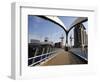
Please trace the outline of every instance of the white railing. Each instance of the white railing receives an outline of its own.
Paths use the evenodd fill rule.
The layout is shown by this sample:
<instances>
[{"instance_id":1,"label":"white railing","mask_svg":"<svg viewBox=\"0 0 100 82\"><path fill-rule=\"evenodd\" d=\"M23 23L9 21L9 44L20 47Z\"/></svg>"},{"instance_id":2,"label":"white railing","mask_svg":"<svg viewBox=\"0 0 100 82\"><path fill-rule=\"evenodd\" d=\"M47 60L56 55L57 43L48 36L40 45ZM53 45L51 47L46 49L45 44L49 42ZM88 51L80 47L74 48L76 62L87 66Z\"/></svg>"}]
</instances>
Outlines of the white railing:
<instances>
[{"instance_id":1,"label":"white railing","mask_svg":"<svg viewBox=\"0 0 100 82\"><path fill-rule=\"evenodd\" d=\"M42 62L43 61L47 59L50 59L54 54L55 53L57 52L55 51L50 52L45 54L43 54L36 56L28 58L28 62L29 61L31 60L32 62L33 63L28 66L33 66L37 64ZM35 63L35 59L38 58L39 56L39 61L38 59ZM46 57L43 57L44 56Z\"/></svg>"}]
</instances>

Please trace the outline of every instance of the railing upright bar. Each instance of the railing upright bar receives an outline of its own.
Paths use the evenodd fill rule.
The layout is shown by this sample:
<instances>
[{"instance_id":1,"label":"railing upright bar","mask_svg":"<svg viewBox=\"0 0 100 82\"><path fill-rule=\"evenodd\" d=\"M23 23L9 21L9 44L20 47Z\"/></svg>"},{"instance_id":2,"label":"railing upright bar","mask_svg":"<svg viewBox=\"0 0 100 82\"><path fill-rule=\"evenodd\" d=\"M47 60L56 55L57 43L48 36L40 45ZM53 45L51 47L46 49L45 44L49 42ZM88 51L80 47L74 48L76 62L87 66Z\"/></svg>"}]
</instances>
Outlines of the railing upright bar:
<instances>
[{"instance_id":1,"label":"railing upright bar","mask_svg":"<svg viewBox=\"0 0 100 82\"><path fill-rule=\"evenodd\" d=\"M44 54L43 54L45 50L45 48L43 48L42 53L41 55L36 56L38 51L38 49L37 47L34 55L35 56L27 59L29 60L33 59L32 64L28 66L32 66L38 63L43 61L44 60L50 58L48 57L52 58L53 56L53 55L47 56L48 54L52 54L56 52L56 51L53 47L53 50L51 47L51 49L48 47L46 52L48 53ZM39 61L35 62L34 59L38 57L41 57ZM46 56L46 57L42 59L42 58L45 54ZM50 51L51 50L53 51ZM56 55L54 55L54 56L55 56Z\"/></svg>"},{"instance_id":2,"label":"railing upright bar","mask_svg":"<svg viewBox=\"0 0 100 82\"><path fill-rule=\"evenodd\" d=\"M37 54L38 49L37 47L34 55L34 58ZM34 63L34 59L33 57L32 63Z\"/></svg>"},{"instance_id":3,"label":"railing upright bar","mask_svg":"<svg viewBox=\"0 0 100 82\"><path fill-rule=\"evenodd\" d=\"M44 54L45 48L43 48L42 53L42 54ZM41 60L42 58L43 55L41 55Z\"/></svg>"}]
</instances>

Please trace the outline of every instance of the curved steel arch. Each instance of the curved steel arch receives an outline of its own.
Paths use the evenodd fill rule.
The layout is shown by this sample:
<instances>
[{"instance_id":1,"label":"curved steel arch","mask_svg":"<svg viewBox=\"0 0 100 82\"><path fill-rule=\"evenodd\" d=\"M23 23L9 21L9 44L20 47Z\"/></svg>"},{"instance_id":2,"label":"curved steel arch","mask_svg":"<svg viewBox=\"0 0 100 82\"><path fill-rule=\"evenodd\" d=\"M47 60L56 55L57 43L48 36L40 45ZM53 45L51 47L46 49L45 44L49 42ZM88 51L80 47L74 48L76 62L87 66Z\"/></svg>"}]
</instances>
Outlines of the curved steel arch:
<instances>
[{"instance_id":1,"label":"curved steel arch","mask_svg":"<svg viewBox=\"0 0 100 82\"><path fill-rule=\"evenodd\" d=\"M64 24L57 16L38 16L41 17L50 21L60 26L64 31L66 35L65 50L69 50L67 49L66 48L66 44L68 44L68 32L65 25Z\"/></svg>"},{"instance_id":2,"label":"curved steel arch","mask_svg":"<svg viewBox=\"0 0 100 82\"><path fill-rule=\"evenodd\" d=\"M38 16L41 17L50 21L60 26L61 28L62 26L62 29L66 32L67 31L66 27L62 21L56 16Z\"/></svg>"},{"instance_id":3,"label":"curved steel arch","mask_svg":"<svg viewBox=\"0 0 100 82\"><path fill-rule=\"evenodd\" d=\"M80 23L82 23L89 20L88 19L87 17L80 17L75 20L71 25L69 29L67 29L63 22L56 16L42 16L45 18L52 21L53 22L57 24L63 28L65 32L69 32L74 26Z\"/></svg>"},{"instance_id":4,"label":"curved steel arch","mask_svg":"<svg viewBox=\"0 0 100 82\"><path fill-rule=\"evenodd\" d=\"M58 25L65 31L66 36L65 49L67 52L68 50L68 45L67 47L68 43L68 33L72 30L70 29L74 28L75 25L80 24L86 21L88 21L88 18L86 17L80 17L74 21L71 25L69 29L67 29L63 22L56 16L38 16L41 17L50 21L57 24Z\"/></svg>"},{"instance_id":5,"label":"curved steel arch","mask_svg":"<svg viewBox=\"0 0 100 82\"><path fill-rule=\"evenodd\" d=\"M68 31L69 33L71 29L74 28L75 25L88 21L88 18L86 17L80 17L76 19L71 25Z\"/></svg>"}]
</instances>

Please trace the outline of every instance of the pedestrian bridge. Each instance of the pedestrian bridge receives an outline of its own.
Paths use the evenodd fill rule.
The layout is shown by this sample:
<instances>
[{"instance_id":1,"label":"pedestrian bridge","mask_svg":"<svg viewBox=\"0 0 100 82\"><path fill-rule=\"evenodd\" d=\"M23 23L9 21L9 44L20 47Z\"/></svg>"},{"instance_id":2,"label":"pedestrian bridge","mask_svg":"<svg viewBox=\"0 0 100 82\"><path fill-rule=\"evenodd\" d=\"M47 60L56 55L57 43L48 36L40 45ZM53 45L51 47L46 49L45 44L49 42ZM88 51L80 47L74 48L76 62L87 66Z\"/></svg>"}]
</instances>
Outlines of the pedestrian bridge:
<instances>
[{"instance_id":1,"label":"pedestrian bridge","mask_svg":"<svg viewBox=\"0 0 100 82\"><path fill-rule=\"evenodd\" d=\"M85 48L72 48L68 51L63 50L65 49L59 48L55 48L51 45L50 44L48 45L42 45L44 44L40 45L39 43L38 47L35 45L29 46L29 52L32 52L30 53L29 53L28 62L28 66L32 67L33 66L39 65L43 66L50 65L60 65L75 64L87 64L88 62L88 55L86 50L82 50ZM43 16L41 17L45 18L50 21L55 23L56 24L57 24L65 31L66 35L66 44L64 45L68 44L68 33L70 32L72 28L78 24L82 24L84 22L88 20L87 17L80 17L77 19L71 24L69 29L67 29L63 22L56 16ZM67 47L66 45L65 47Z\"/></svg>"}]
</instances>

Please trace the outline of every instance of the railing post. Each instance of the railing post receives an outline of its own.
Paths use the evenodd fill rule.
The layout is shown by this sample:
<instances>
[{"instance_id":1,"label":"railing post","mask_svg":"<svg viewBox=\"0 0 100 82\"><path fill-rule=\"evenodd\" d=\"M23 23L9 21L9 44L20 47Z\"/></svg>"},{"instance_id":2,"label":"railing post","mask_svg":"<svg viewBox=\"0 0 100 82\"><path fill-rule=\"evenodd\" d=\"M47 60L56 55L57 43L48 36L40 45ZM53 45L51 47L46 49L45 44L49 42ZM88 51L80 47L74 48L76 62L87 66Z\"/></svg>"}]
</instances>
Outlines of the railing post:
<instances>
[{"instance_id":1,"label":"railing post","mask_svg":"<svg viewBox=\"0 0 100 82\"><path fill-rule=\"evenodd\" d=\"M42 54L44 54L45 47L44 49L43 47ZM42 55L41 58L42 60Z\"/></svg>"},{"instance_id":2,"label":"railing post","mask_svg":"<svg viewBox=\"0 0 100 82\"><path fill-rule=\"evenodd\" d=\"M49 51L49 47L48 46L47 51L46 58L48 58L48 56L47 56Z\"/></svg>"},{"instance_id":3,"label":"railing post","mask_svg":"<svg viewBox=\"0 0 100 82\"><path fill-rule=\"evenodd\" d=\"M35 57L38 51L38 48L36 48L36 50L34 54L34 58ZM34 63L34 59L33 57L32 63Z\"/></svg>"}]
</instances>

